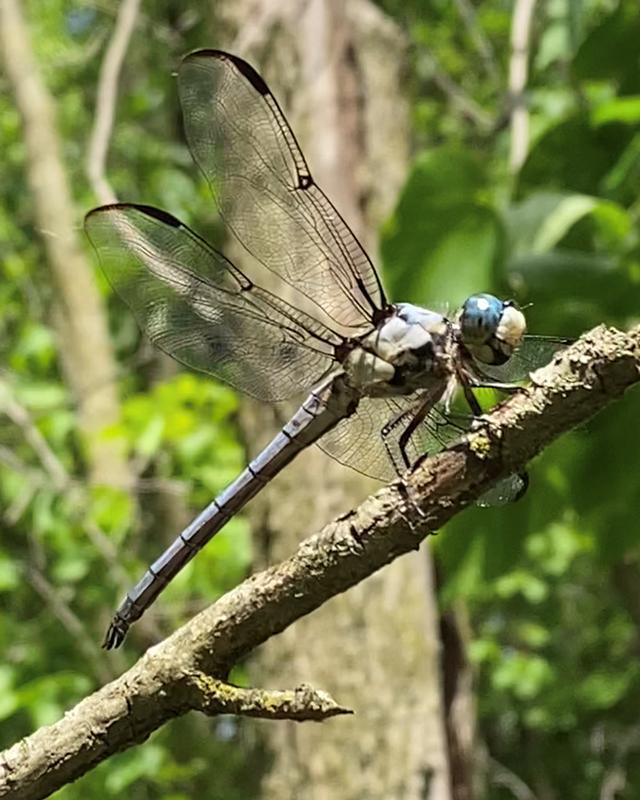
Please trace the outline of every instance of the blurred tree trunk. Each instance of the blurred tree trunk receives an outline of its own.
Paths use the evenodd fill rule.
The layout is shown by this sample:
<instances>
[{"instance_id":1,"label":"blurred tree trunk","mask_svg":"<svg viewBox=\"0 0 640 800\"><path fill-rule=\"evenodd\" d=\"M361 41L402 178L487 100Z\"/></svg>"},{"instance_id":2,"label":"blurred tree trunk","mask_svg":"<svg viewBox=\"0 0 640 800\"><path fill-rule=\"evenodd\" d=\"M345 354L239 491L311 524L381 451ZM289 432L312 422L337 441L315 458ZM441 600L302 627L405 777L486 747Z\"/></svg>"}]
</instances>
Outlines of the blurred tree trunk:
<instances>
[{"instance_id":1,"label":"blurred tree trunk","mask_svg":"<svg viewBox=\"0 0 640 800\"><path fill-rule=\"evenodd\" d=\"M319 726L284 723L262 727L273 760L263 783L264 798L319 800L391 798L449 800L451 791L441 683L438 621L430 555L427 549L401 560L299 623L265 646L253 670L256 685L289 687L307 680L356 710L355 717L331 720ZM258 65L281 101L308 158L313 174L373 256L376 252L376 229L391 209L406 174L409 151L408 104L403 93L404 40L394 26L373 4L359 0L343 4L334 0L281 4L274 2L227 3L222 21L237 37L226 45ZM271 562L293 551L304 534L348 509L374 487L373 483L332 461L316 447L302 454L251 506L258 558ZM263 446L292 410L245 404L242 422L251 454Z\"/></svg>"},{"instance_id":2,"label":"blurred tree trunk","mask_svg":"<svg viewBox=\"0 0 640 800\"><path fill-rule=\"evenodd\" d=\"M52 319L57 335L59 353L67 381L78 405L78 425L83 436L84 450L90 480L95 483L130 486L129 470L120 440L102 436L103 429L118 420L119 410L115 381L117 366L111 349L106 318L91 266L85 257L79 237L79 221L74 211L69 182L62 158L62 149L56 124L54 103L41 78L18 0L1 0L0 5L0 34L5 72L22 120L26 155L26 168L33 199L34 227L40 231L54 285L55 307Z\"/></svg>"},{"instance_id":3,"label":"blurred tree trunk","mask_svg":"<svg viewBox=\"0 0 640 800\"><path fill-rule=\"evenodd\" d=\"M453 800L471 800L479 794L484 794L481 788L486 776L486 766L477 755L478 747L476 732L476 708L472 667L467 658L467 645L471 638L470 625L467 610L462 603L457 603L455 609L448 609L440 615L440 629L445 715L451 779L451 791ZM441 571L436 564L437 586L441 583Z\"/></svg>"}]
</instances>

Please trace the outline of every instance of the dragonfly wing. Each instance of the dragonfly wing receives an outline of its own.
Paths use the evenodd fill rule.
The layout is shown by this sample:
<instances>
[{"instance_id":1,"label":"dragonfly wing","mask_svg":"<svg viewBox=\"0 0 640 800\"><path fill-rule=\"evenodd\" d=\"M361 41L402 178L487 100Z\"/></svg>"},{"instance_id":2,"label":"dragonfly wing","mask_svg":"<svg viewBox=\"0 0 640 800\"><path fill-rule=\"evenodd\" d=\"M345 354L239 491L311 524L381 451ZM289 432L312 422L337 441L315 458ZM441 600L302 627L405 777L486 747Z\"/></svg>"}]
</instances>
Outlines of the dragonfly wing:
<instances>
[{"instance_id":1,"label":"dragonfly wing","mask_svg":"<svg viewBox=\"0 0 640 800\"><path fill-rule=\"evenodd\" d=\"M339 462L361 473L385 482L391 481L404 472L406 468L400 446L400 437L421 404L423 392L416 392L410 395L391 398L376 398L366 397L361 400L356 413L340 422L337 426L322 437L318 443L322 450ZM434 408L412 435L406 446L406 454L410 463L415 463L419 458L440 451L463 433L464 429L450 422L438 408Z\"/></svg>"},{"instance_id":2,"label":"dragonfly wing","mask_svg":"<svg viewBox=\"0 0 640 800\"><path fill-rule=\"evenodd\" d=\"M529 483L529 477L527 472L521 472L519 473L513 473L498 481L493 487L478 498L476 505L483 507L489 507L505 505L512 503L519 499L526 493Z\"/></svg>"},{"instance_id":3,"label":"dragonfly wing","mask_svg":"<svg viewBox=\"0 0 640 800\"><path fill-rule=\"evenodd\" d=\"M254 284L233 264L182 223L167 213L151 207L129 204L117 204L92 210L86 217L85 228L110 283L132 310L140 326L158 347L189 367L206 372L259 399L275 401L291 397L312 384L333 365L333 347L341 341L335 334L319 322Z\"/></svg>"},{"instance_id":4,"label":"dragonfly wing","mask_svg":"<svg viewBox=\"0 0 640 800\"><path fill-rule=\"evenodd\" d=\"M531 372L535 371L550 362L554 355L572 343L572 339L554 337L527 335L520 346L504 365L487 365L474 362L478 374L492 380L506 383L527 380Z\"/></svg>"},{"instance_id":5,"label":"dragonfly wing","mask_svg":"<svg viewBox=\"0 0 640 800\"><path fill-rule=\"evenodd\" d=\"M237 57L217 50L201 50L186 56L179 70L178 83L187 140L194 159L207 180L223 220L247 251L259 262L312 301L340 326L358 331L370 325L373 313L386 304L381 283L369 258L343 219L314 181L294 135L276 100L259 74L248 63Z\"/></svg>"},{"instance_id":6,"label":"dragonfly wing","mask_svg":"<svg viewBox=\"0 0 640 800\"><path fill-rule=\"evenodd\" d=\"M332 430L323 436L318 443L321 449L336 460L364 474L385 482L393 480L403 473L406 468L400 446L400 437L422 403L422 392L417 392L406 397L388 398L362 398L355 414L343 420ZM434 406L423 422L417 427L406 446L406 454L410 464L414 464L421 458L436 453L457 441L466 433L474 419L471 415L455 421L438 406ZM504 505L513 502L523 496L528 486L528 476L526 472L512 474L502 479L475 502L483 507Z\"/></svg>"}]
</instances>

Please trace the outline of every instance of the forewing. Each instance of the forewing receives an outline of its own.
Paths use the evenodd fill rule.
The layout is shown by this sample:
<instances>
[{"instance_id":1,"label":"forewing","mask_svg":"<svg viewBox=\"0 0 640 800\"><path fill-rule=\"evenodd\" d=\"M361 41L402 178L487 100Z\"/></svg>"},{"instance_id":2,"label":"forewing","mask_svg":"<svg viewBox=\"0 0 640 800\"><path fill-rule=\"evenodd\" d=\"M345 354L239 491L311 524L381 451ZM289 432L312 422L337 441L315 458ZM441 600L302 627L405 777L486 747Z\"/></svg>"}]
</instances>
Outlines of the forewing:
<instances>
[{"instance_id":1,"label":"forewing","mask_svg":"<svg viewBox=\"0 0 640 800\"><path fill-rule=\"evenodd\" d=\"M270 401L285 399L312 385L333 364L332 351L338 339L325 326L252 283L228 260L187 227L165 212L147 206L117 204L92 210L86 217L85 228L111 284L132 310L139 324L158 347L186 365L208 373L257 398Z\"/></svg>"},{"instance_id":2,"label":"forewing","mask_svg":"<svg viewBox=\"0 0 640 800\"><path fill-rule=\"evenodd\" d=\"M564 338L530 335L525 337L523 342L507 362L502 365L487 365L475 362L478 373L494 381L498 381L507 383L520 381L528 379L530 373L549 363L555 354L569 345L573 340Z\"/></svg>"},{"instance_id":3,"label":"forewing","mask_svg":"<svg viewBox=\"0 0 640 800\"><path fill-rule=\"evenodd\" d=\"M320 307L328 316L342 327L359 331L370 325L373 313L385 304L382 287L371 261L340 215L314 181L295 138L277 102L258 73L243 60L221 51L203 50L188 55L179 67L178 82L186 135L192 155L208 182L220 213L227 226L253 257Z\"/></svg>"}]
</instances>

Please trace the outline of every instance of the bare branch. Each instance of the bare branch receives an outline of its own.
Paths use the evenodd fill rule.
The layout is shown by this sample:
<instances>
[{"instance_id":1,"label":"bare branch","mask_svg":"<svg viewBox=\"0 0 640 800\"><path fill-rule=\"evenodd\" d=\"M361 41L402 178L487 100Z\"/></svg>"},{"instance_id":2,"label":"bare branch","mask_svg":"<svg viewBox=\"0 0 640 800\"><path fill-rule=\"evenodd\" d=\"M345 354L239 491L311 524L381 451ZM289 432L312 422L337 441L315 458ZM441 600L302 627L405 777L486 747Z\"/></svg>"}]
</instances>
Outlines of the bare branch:
<instances>
[{"instance_id":1,"label":"bare branch","mask_svg":"<svg viewBox=\"0 0 640 800\"><path fill-rule=\"evenodd\" d=\"M476 11L470 0L455 0L458 12L469 33L472 40L480 56L485 70L489 77L498 83L499 78L499 72L493 47L490 41L485 34L477 19Z\"/></svg>"},{"instance_id":2,"label":"bare branch","mask_svg":"<svg viewBox=\"0 0 640 800\"><path fill-rule=\"evenodd\" d=\"M64 467L32 420L28 411L12 396L10 388L7 384L0 383L0 409L21 431L25 440L35 453L55 488L60 490L68 485L69 477Z\"/></svg>"},{"instance_id":3,"label":"bare branch","mask_svg":"<svg viewBox=\"0 0 640 800\"><path fill-rule=\"evenodd\" d=\"M493 119L460 85L456 83L442 67L433 53L422 52L421 57L427 61L431 69L433 81L449 99L453 107L457 109L461 114L470 120L483 131L489 131L493 125Z\"/></svg>"},{"instance_id":4,"label":"bare branch","mask_svg":"<svg viewBox=\"0 0 640 800\"><path fill-rule=\"evenodd\" d=\"M57 723L41 729L0 756L0 797L43 798L92 768L112 754L140 742L168 720L195 708L206 708L207 713L221 713L223 708L251 715L264 708L268 695L226 689L228 704L220 683L239 659L335 595L345 591L401 555L419 547L421 541L478 498L499 479L521 469L545 446L575 425L580 425L640 381L640 325L627 334L601 326L588 334L555 358L552 364L533 374L531 387L500 406L490 416L491 424L481 427L450 448L416 466L405 477L384 488L304 542L290 558L246 580L159 645L150 649L128 672L78 704ZM297 708L295 699L276 694L276 709ZM332 701L318 701L326 712Z\"/></svg>"},{"instance_id":5,"label":"bare branch","mask_svg":"<svg viewBox=\"0 0 640 800\"><path fill-rule=\"evenodd\" d=\"M511 792L515 800L538 800L536 795L524 781L515 773L507 767L491 757L490 761L491 775L491 781L493 785L504 787Z\"/></svg>"},{"instance_id":6,"label":"bare branch","mask_svg":"<svg viewBox=\"0 0 640 800\"><path fill-rule=\"evenodd\" d=\"M58 619L77 644L79 649L91 664L95 675L100 681L109 681L113 675L101 656L99 645L93 641L85 626L64 599L60 591L50 583L42 572L31 564L26 571L29 581L33 587L43 599L47 607Z\"/></svg>"},{"instance_id":7,"label":"bare branch","mask_svg":"<svg viewBox=\"0 0 640 800\"><path fill-rule=\"evenodd\" d=\"M95 119L89 144L86 163L86 170L89 181L96 195L103 204L115 202L117 198L105 175L108 148L114 120L119 76L130 39L135 27L141 0L123 0L119 7L112 37L106 50L104 59L102 63L98 83Z\"/></svg>"},{"instance_id":8,"label":"bare branch","mask_svg":"<svg viewBox=\"0 0 640 800\"><path fill-rule=\"evenodd\" d=\"M337 704L328 694L304 683L292 690L267 690L237 687L211 677L202 672L196 672L188 676L191 690L191 708L210 715L229 713L266 719L285 719L297 721L321 721L337 715L352 714L352 710Z\"/></svg>"},{"instance_id":9,"label":"bare branch","mask_svg":"<svg viewBox=\"0 0 640 800\"><path fill-rule=\"evenodd\" d=\"M6 82L22 124L26 176L29 184L34 227L40 233L55 294L53 323L58 339L58 355L68 384L78 404L78 429L83 442L89 475L93 484L108 483L109 476L129 474L122 437L104 437L104 429L119 419L120 409L115 385L107 382L102 391L86 396L85 389L116 374L114 356L109 339L105 311L95 280L93 270L85 258L84 243L80 238L69 179L62 157L62 142L57 126L55 101L42 78L23 13L27 4L14 0L1 0L0 5L0 51Z\"/></svg>"},{"instance_id":10,"label":"bare branch","mask_svg":"<svg viewBox=\"0 0 640 800\"><path fill-rule=\"evenodd\" d=\"M607 770L603 779L600 791L599 800L615 800L620 797L627 787L628 779L626 772L621 765L616 765L612 768Z\"/></svg>"},{"instance_id":11,"label":"bare branch","mask_svg":"<svg viewBox=\"0 0 640 800\"><path fill-rule=\"evenodd\" d=\"M527 84L530 40L532 21L536 0L516 0L513 15L511 33L511 53L508 84L511 114L511 136L509 166L512 172L516 173L521 167L527 156L529 140L529 118L525 95L525 89Z\"/></svg>"}]
</instances>

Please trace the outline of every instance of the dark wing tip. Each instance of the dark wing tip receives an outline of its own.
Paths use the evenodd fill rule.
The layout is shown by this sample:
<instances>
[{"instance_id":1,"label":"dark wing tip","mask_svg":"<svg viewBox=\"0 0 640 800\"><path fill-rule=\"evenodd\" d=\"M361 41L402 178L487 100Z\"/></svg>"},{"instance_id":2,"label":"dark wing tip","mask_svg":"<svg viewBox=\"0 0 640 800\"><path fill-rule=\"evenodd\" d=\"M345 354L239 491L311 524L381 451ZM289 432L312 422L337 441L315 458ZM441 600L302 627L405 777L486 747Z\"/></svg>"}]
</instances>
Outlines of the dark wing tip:
<instances>
[{"instance_id":1,"label":"dark wing tip","mask_svg":"<svg viewBox=\"0 0 640 800\"><path fill-rule=\"evenodd\" d=\"M128 208L133 208L170 226L177 228L184 226L175 216L164 210L153 206L142 204L129 204Z\"/></svg>"},{"instance_id":2,"label":"dark wing tip","mask_svg":"<svg viewBox=\"0 0 640 800\"><path fill-rule=\"evenodd\" d=\"M259 73L245 60L235 55L222 50L212 49L200 49L187 54L182 61L183 64L193 61L208 59L213 59L219 61L228 61L247 79L257 92L263 95L269 95L270 91L266 83Z\"/></svg>"},{"instance_id":3,"label":"dark wing tip","mask_svg":"<svg viewBox=\"0 0 640 800\"><path fill-rule=\"evenodd\" d=\"M89 211L85 216L84 223L86 228L91 219L99 215L112 213L113 212L134 210L156 219L170 226L177 228L182 227L182 222L168 212L150 205L130 203L115 203L97 207Z\"/></svg>"}]
</instances>

